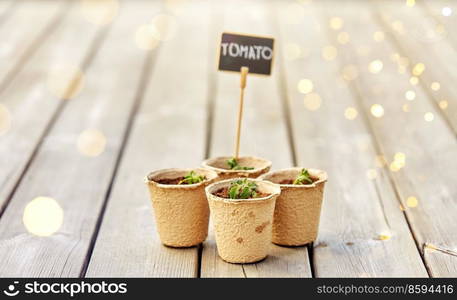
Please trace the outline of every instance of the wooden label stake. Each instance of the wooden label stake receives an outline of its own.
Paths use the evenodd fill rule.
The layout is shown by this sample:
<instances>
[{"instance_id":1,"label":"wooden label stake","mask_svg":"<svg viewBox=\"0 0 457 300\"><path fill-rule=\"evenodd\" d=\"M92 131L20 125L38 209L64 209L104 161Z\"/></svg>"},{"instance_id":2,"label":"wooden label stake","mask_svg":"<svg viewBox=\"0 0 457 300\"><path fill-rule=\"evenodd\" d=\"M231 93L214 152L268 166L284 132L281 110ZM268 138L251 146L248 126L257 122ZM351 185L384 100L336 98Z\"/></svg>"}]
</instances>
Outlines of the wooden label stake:
<instances>
[{"instance_id":1,"label":"wooden label stake","mask_svg":"<svg viewBox=\"0 0 457 300\"><path fill-rule=\"evenodd\" d=\"M219 52L219 62L218 69L222 71L241 72L240 89L240 94L236 132L234 154L234 158L239 159L241 127L243 114L244 98L244 93L248 73L253 74L266 75L270 75L273 62L274 46L274 39L270 37L266 37L229 33L222 33Z\"/></svg>"},{"instance_id":2,"label":"wooden label stake","mask_svg":"<svg viewBox=\"0 0 457 300\"><path fill-rule=\"evenodd\" d=\"M249 67L241 67L241 71L240 90L240 95L238 113L237 127L236 131L235 148L235 154L234 156L237 160L239 156L240 139L241 127L243 111L244 101L244 92L246 85L247 75L249 71Z\"/></svg>"}]
</instances>

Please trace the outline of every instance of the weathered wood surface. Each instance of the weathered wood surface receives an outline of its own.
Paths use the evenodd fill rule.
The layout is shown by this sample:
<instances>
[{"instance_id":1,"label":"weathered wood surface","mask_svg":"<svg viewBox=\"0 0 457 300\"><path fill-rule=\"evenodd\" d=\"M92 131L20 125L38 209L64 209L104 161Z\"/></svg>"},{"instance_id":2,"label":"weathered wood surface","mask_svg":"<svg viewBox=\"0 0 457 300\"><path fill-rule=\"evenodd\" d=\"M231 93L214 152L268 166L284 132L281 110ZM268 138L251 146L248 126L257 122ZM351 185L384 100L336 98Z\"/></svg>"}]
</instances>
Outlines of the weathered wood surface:
<instances>
[{"instance_id":1,"label":"weathered wood surface","mask_svg":"<svg viewBox=\"0 0 457 300\"><path fill-rule=\"evenodd\" d=\"M150 16L147 10L139 10L135 2L129 3L125 2L122 10L104 41L93 55L92 63L85 68L84 85L79 94L72 99L59 101L69 101L47 135L1 220L0 228L1 253L6 253L5 262L1 265L0 274L13 277L26 275L43 277L50 276L76 277L81 275L90 248L92 238L116 165L116 161L123 143L124 133L135 103L136 91L141 80L141 71L146 56L131 43L124 43L125 40L131 38L136 28ZM38 196L52 197L64 210L64 221L59 231L51 237L38 237L27 233L22 222L22 215L25 205ZM101 136L95 135L96 140L81 144L81 135L87 130L97 130ZM100 147L101 152L97 157L87 156L97 154L92 151L93 147Z\"/></svg>"},{"instance_id":2,"label":"weathered wood surface","mask_svg":"<svg viewBox=\"0 0 457 300\"><path fill-rule=\"evenodd\" d=\"M119 16L102 26L89 22L80 1L4 1L0 2L0 237L0 276L111 277L298 277L457 276L457 239L455 170L457 119L454 79L457 60L457 4L452 1L417 1L411 8L402 1L208 1L120 1ZM237 74L216 72L217 41L222 30L275 36L277 53L272 77L248 76L240 154L261 156L273 160L273 170L296 165L326 169L329 174L318 239L310 249L272 246L271 256L258 264L234 265L224 262L218 257L213 232L201 246L187 249L174 249L161 246L156 232L148 192L141 179L151 170L168 167L195 167L207 156L229 155L233 152L239 79ZM41 196L52 197L63 210L63 224L55 234L45 237L29 233L23 223L24 208L34 199ZM164 12L171 17L171 34L177 24L175 36L150 51L138 50L136 43L147 42L138 28ZM313 86L307 97L297 90L299 79L311 79ZM372 112L372 104L382 104L384 114L377 119ZM416 63L425 64L425 71L412 80ZM56 69L61 69L57 95L53 89ZM443 6L452 9L450 17L443 15ZM392 163L397 153L401 168ZM387 164L380 164L379 156L386 158ZM108 20L113 11L106 10Z\"/></svg>"},{"instance_id":3,"label":"weathered wood surface","mask_svg":"<svg viewBox=\"0 0 457 300\"><path fill-rule=\"evenodd\" d=\"M19 180L26 168L37 147L46 133L49 125L62 103L62 98L50 91L48 79L53 68L63 70L61 86L63 87L70 84L71 76L70 72L74 72L74 66L78 67L90 53L90 46L100 29L83 19L78 10L73 9L56 29L43 42L38 49L8 84L0 92L0 103L9 113L10 125L2 130L0 137L0 152L9 154L0 156L0 203L2 212ZM51 7L37 5L39 6L28 8L38 14L46 15L45 11L54 11ZM46 1L42 3L53 4ZM68 78L68 83L64 81Z\"/></svg>"},{"instance_id":4,"label":"weathered wood surface","mask_svg":"<svg viewBox=\"0 0 457 300\"><path fill-rule=\"evenodd\" d=\"M283 46L284 51L293 46L299 47L304 55L296 58L285 57L283 66L294 140L299 165L324 169L329 173L329 180L327 184L318 239L314 244L314 267L316 277L364 277L427 276L416 247L385 170L376 168L375 161L377 151L363 117L359 116L352 120L345 118L345 111L349 108L359 110L356 100L349 87L341 76L340 53L344 51L343 47L327 38L329 17L324 12L325 7L319 10L308 6L303 16L296 20L291 20L289 11L278 9L278 18L281 40L278 44ZM314 90L304 96L297 88L299 81L305 79L312 80ZM333 60L325 60L321 53L330 47L339 52ZM348 22L340 12L332 11L331 17L336 13ZM387 240L380 239L381 235L392 236ZM321 102L314 100L318 96ZM366 174L372 174L369 179Z\"/></svg>"},{"instance_id":5,"label":"weathered wood surface","mask_svg":"<svg viewBox=\"0 0 457 300\"><path fill-rule=\"evenodd\" d=\"M272 77L248 76L245 94L245 105L240 155L253 155L270 159L275 169L288 167L293 164L290 146L287 137L286 124L282 111L282 100L279 85L279 72L274 65ZM203 244L201 277L311 277L307 247L288 248L272 245L271 253L265 260L255 264L238 265L225 263L218 255L212 227L210 237ZM209 157L233 155L239 87L239 74L219 72L217 76L216 92L214 97L215 107L212 128ZM252 1L248 3L241 1L231 1L226 3L215 5L216 12L223 20L223 25L218 28L219 32L223 30L231 32L243 32L244 28L249 28L250 33L263 36L271 36L275 34L273 24L269 20L270 7L259 1Z\"/></svg>"},{"instance_id":6,"label":"weathered wood surface","mask_svg":"<svg viewBox=\"0 0 457 300\"><path fill-rule=\"evenodd\" d=\"M409 58L407 68L411 75L419 78L427 98L434 100L439 114L444 114L449 124L457 135L457 100L455 96L457 92L457 88L452 79L457 77L457 55L455 55L457 47L457 37L456 33L457 21L456 17L445 17L441 15L441 9L453 3L454 13L457 9L457 5L452 1L421 1L430 7L431 14L420 7L399 7L390 2L383 3L374 15L382 24L383 30L390 33L389 37L396 47L400 56ZM424 64L426 70L419 76L414 76L414 67L420 63ZM394 21L401 20L402 27L393 30Z\"/></svg>"},{"instance_id":7,"label":"weathered wood surface","mask_svg":"<svg viewBox=\"0 0 457 300\"><path fill-rule=\"evenodd\" d=\"M338 11L339 15L346 19L345 28L351 37L351 41L343 50L341 60L346 64L353 64L358 70L358 78L350 82L364 111L380 151L391 164L398 152L405 157L404 167L398 169L394 165L390 165L391 176L418 246L424 257L427 268L431 276L455 276L457 257L424 247L428 243L437 247L450 250L455 249L457 241L457 231L455 219L450 212L456 205L455 169L457 171L457 162L453 158L457 152L457 143L454 133L447 125L439 110L428 97L422 86L412 87L410 81L410 74L399 72L397 64L390 59L391 54L398 50L387 40L376 44L368 55L353 56L357 47L363 44L375 31L382 30L378 25L364 22L365 26L361 26L364 17L369 18L374 12L373 8L360 4L356 13L349 7ZM371 113L373 104L382 104L384 111L384 116L377 118ZM414 100L405 100L405 92L409 90L415 90L416 96ZM382 68L372 66L375 59L383 62Z\"/></svg>"},{"instance_id":8,"label":"weathered wood surface","mask_svg":"<svg viewBox=\"0 0 457 300\"><path fill-rule=\"evenodd\" d=\"M215 59L214 48L210 45L209 1L201 1L192 5L175 7L180 13L176 16L177 30L173 38L161 44L153 64L151 77L146 84L141 106L138 111L114 183L103 222L101 227L87 274L90 277L124 277L128 276L141 277L196 277L198 273L198 247L175 249L163 246L158 237L152 215L152 208L147 188L142 179L150 172L156 169L175 167L194 167L199 166L204 157L205 148L208 89L207 84L209 65Z\"/></svg>"}]
</instances>

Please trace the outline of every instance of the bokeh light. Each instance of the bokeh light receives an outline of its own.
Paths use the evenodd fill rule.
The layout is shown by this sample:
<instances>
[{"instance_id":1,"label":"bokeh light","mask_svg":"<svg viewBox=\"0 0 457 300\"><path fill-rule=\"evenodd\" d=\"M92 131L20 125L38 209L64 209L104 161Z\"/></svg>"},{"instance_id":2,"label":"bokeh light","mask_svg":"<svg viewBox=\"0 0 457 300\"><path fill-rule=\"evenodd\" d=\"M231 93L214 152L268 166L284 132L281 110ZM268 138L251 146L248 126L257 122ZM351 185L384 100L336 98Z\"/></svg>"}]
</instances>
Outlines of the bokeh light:
<instances>
[{"instance_id":1,"label":"bokeh light","mask_svg":"<svg viewBox=\"0 0 457 300\"><path fill-rule=\"evenodd\" d=\"M310 93L304 96L304 104L305 108L311 111L315 111L319 109L321 105L322 101L322 100L319 94L315 93Z\"/></svg>"},{"instance_id":2,"label":"bokeh light","mask_svg":"<svg viewBox=\"0 0 457 300\"><path fill-rule=\"evenodd\" d=\"M384 109L382 105L378 104L373 104L370 109L371 114L375 117L377 118L381 118L384 114Z\"/></svg>"},{"instance_id":3,"label":"bokeh light","mask_svg":"<svg viewBox=\"0 0 457 300\"><path fill-rule=\"evenodd\" d=\"M418 76L420 76L425 70L425 65L422 63L418 63L413 67L412 71L413 75Z\"/></svg>"},{"instance_id":4,"label":"bokeh light","mask_svg":"<svg viewBox=\"0 0 457 300\"><path fill-rule=\"evenodd\" d=\"M336 48L333 46L325 46L322 50L322 56L325 60L330 61L335 59L338 53L337 48Z\"/></svg>"},{"instance_id":5,"label":"bokeh light","mask_svg":"<svg viewBox=\"0 0 457 300\"><path fill-rule=\"evenodd\" d=\"M434 114L432 112L428 112L424 114L424 120L427 122L432 122L434 119Z\"/></svg>"},{"instance_id":6,"label":"bokeh light","mask_svg":"<svg viewBox=\"0 0 457 300\"><path fill-rule=\"evenodd\" d=\"M357 117L358 113L358 112L355 108L351 107L350 107L346 108L346 109L344 113L345 118L349 120L353 120Z\"/></svg>"},{"instance_id":7,"label":"bokeh light","mask_svg":"<svg viewBox=\"0 0 457 300\"><path fill-rule=\"evenodd\" d=\"M385 35L383 31L376 31L373 35L373 37L374 41L379 42L384 41L385 37Z\"/></svg>"},{"instance_id":8,"label":"bokeh light","mask_svg":"<svg viewBox=\"0 0 457 300\"><path fill-rule=\"evenodd\" d=\"M416 97L416 93L412 90L408 90L405 94L405 98L410 101L414 100Z\"/></svg>"},{"instance_id":9,"label":"bokeh light","mask_svg":"<svg viewBox=\"0 0 457 300\"><path fill-rule=\"evenodd\" d=\"M448 105L448 101L446 100L443 100L439 101L439 107L443 110L447 109Z\"/></svg>"},{"instance_id":10,"label":"bokeh light","mask_svg":"<svg viewBox=\"0 0 457 300\"><path fill-rule=\"evenodd\" d=\"M95 157L99 155L104 152L107 141L106 137L101 131L93 129L87 129L80 134L77 140L77 147L81 154L91 157Z\"/></svg>"},{"instance_id":11,"label":"bokeh light","mask_svg":"<svg viewBox=\"0 0 457 300\"><path fill-rule=\"evenodd\" d=\"M106 25L112 22L114 18L118 15L119 9L119 0L80 0L81 10L82 14L86 20L94 24L99 25Z\"/></svg>"},{"instance_id":12,"label":"bokeh light","mask_svg":"<svg viewBox=\"0 0 457 300\"><path fill-rule=\"evenodd\" d=\"M341 29L343 26L343 20L339 17L332 17L329 21L329 25L331 29L337 30Z\"/></svg>"},{"instance_id":13,"label":"bokeh light","mask_svg":"<svg viewBox=\"0 0 457 300\"><path fill-rule=\"evenodd\" d=\"M441 11L442 15L447 17L452 15L452 9L449 7L443 7Z\"/></svg>"},{"instance_id":14,"label":"bokeh light","mask_svg":"<svg viewBox=\"0 0 457 300\"><path fill-rule=\"evenodd\" d=\"M337 40L340 44L344 45L348 43L349 43L350 39L350 37L348 33L346 32L340 32L337 36Z\"/></svg>"},{"instance_id":15,"label":"bokeh light","mask_svg":"<svg viewBox=\"0 0 457 300\"><path fill-rule=\"evenodd\" d=\"M418 77L414 76L412 76L409 81L411 85L417 85L419 81Z\"/></svg>"},{"instance_id":16,"label":"bokeh light","mask_svg":"<svg viewBox=\"0 0 457 300\"><path fill-rule=\"evenodd\" d=\"M139 49L144 50L150 50L154 49L159 45L160 39L160 34L155 26L151 24L145 24L138 27L135 33L134 39L136 44Z\"/></svg>"},{"instance_id":17,"label":"bokeh light","mask_svg":"<svg viewBox=\"0 0 457 300\"><path fill-rule=\"evenodd\" d=\"M305 94L307 94L313 91L313 88L314 86L312 81L308 79L302 79L298 82L297 87L299 92Z\"/></svg>"},{"instance_id":18,"label":"bokeh light","mask_svg":"<svg viewBox=\"0 0 457 300\"><path fill-rule=\"evenodd\" d=\"M412 196L408 197L406 201L406 205L411 208L414 208L418 206L418 201L416 197Z\"/></svg>"},{"instance_id":19,"label":"bokeh light","mask_svg":"<svg viewBox=\"0 0 457 300\"><path fill-rule=\"evenodd\" d=\"M37 197L27 204L23 213L23 223L28 232L34 235L43 237L52 235L59 230L63 223L64 217L64 212L63 210L55 199L47 197Z\"/></svg>"},{"instance_id":20,"label":"bokeh light","mask_svg":"<svg viewBox=\"0 0 457 300\"><path fill-rule=\"evenodd\" d=\"M441 86L439 82L432 82L431 84L431 88L433 91L437 91L440 90Z\"/></svg>"},{"instance_id":21,"label":"bokeh light","mask_svg":"<svg viewBox=\"0 0 457 300\"><path fill-rule=\"evenodd\" d=\"M351 81L357 78L358 76L358 70L356 66L352 65L348 65L344 67L342 71L342 75L343 79L347 81Z\"/></svg>"},{"instance_id":22,"label":"bokeh light","mask_svg":"<svg viewBox=\"0 0 457 300\"><path fill-rule=\"evenodd\" d=\"M411 7L413 7L415 4L416 3L415 0L406 0L406 6Z\"/></svg>"},{"instance_id":23,"label":"bokeh light","mask_svg":"<svg viewBox=\"0 0 457 300\"><path fill-rule=\"evenodd\" d=\"M68 63L62 63L62 64L52 67L48 74L47 79L47 85L49 92L57 98L66 100L71 99L77 96L81 91L83 87L84 83L84 76L83 72L79 67L79 66Z\"/></svg>"},{"instance_id":24,"label":"bokeh light","mask_svg":"<svg viewBox=\"0 0 457 300\"><path fill-rule=\"evenodd\" d=\"M380 60L379 59L372 61L369 65L369 71L374 74L377 74L382 71L383 67L383 62Z\"/></svg>"}]
</instances>

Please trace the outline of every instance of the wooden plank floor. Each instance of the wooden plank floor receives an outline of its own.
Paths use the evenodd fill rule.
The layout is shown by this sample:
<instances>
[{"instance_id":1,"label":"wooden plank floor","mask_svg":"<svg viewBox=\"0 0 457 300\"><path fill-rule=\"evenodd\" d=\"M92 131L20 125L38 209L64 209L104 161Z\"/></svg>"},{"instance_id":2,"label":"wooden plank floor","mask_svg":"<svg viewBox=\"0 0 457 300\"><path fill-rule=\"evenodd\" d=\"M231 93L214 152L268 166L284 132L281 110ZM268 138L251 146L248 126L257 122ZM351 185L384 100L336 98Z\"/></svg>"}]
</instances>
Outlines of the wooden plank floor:
<instances>
[{"instance_id":1,"label":"wooden plank floor","mask_svg":"<svg viewBox=\"0 0 457 300\"><path fill-rule=\"evenodd\" d=\"M457 277L457 188L455 184L457 165L457 90L452 81L457 75L457 2L448 0L421 1L253 0L216 1L206 0L185 1L105 0L95 6L91 1L69 0L18 1L0 0L0 219L0 276L25 277L426 277ZM217 41L222 30L275 36L277 53L272 77L248 77L241 149L242 154L270 158L275 170L295 165L325 169L329 173L318 239L313 245L292 248L273 246L269 258L256 264L230 265L219 259L212 229L207 240L198 247L177 250L160 245L143 177L151 170L168 167L196 167L204 158L232 153L239 78L233 74L216 72Z\"/></svg>"}]
</instances>

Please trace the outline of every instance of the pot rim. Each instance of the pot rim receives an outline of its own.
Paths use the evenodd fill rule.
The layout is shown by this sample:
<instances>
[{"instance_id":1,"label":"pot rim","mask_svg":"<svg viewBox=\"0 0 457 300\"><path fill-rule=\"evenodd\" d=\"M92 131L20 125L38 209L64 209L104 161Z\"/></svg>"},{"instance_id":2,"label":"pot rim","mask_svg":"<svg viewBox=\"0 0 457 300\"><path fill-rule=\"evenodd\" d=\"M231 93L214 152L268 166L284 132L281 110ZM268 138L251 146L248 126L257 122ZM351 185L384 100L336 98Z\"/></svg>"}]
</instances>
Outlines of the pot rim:
<instances>
[{"instance_id":1,"label":"pot rim","mask_svg":"<svg viewBox=\"0 0 457 300\"><path fill-rule=\"evenodd\" d=\"M317 186L318 184L327 182L328 180L328 176L326 172L320 169L312 168L306 168L312 176L313 175L319 177L319 180L316 181L311 184L301 185L288 184L284 184L274 183L281 187L294 188L313 188ZM284 172L293 171L300 171L305 167L291 167L293 168L288 168L272 171L269 172L258 177L258 179L271 182L267 179L266 178L275 174L279 174Z\"/></svg>"},{"instance_id":2,"label":"pot rim","mask_svg":"<svg viewBox=\"0 0 457 300\"><path fill-rule=\"evenodd\" d=\"M281 192L280 185L264 180L247 178L243 177L238 177L240 178L236 178L226 179L221 181L215 182L207 186L205 189L206 194L212 196L213 200L218 201L229 203L247 203L260 202L269 200L274 197L279 196ZM258 198L240 199L236 199L224 198L214 195L211 190L217 187L221 187L233 181L238 180L243 180L246 179L252 182L260 182L264 184L268 185L276 191L265 197Z\"/></svg>"},{"instance_id":3,"label":"pot rim","mask_svg":"<svg viewBox=\"0 0 457 300\"><path fill-rule=\"evenodd\" d=\"M225 173L229 174L232 173L253 174L265 169L270 168L271 168L272 164L270 160L254 156L240 156L240 158L245 158L262 161L265 162L265 166L260 168L255 168L251 170L236 170L220 168L209 165L208 163L212 161L219 160L228 160L234 157L232 156L217 156L219 157L209 158L207 159L202 162L202 167L205 168L215 171L219 173Z\"/></svg>"},{"instance_id":4,"label":"pot rim","mask_svg":"<svg viewBox=\"0 0 457 300\"><path fill-rule=\"evenodd\" d=\"M144 181L147 185L151 184L161 188L170 188L179 189L194 188L202 185L206 185L213 182L218 176L216 172L212 170L210 170L203 168L164 168L166 169L161 169L150 172L144 179ZM185 172L196 171L199 170L210 174L211 177L206 176L207 178L201 182L193 184L186 184L182 185L174 184L161 184L154 180L150 179L150 176L156 176L163 173L168 172Z\"/></svg>"}]
</instances>

